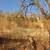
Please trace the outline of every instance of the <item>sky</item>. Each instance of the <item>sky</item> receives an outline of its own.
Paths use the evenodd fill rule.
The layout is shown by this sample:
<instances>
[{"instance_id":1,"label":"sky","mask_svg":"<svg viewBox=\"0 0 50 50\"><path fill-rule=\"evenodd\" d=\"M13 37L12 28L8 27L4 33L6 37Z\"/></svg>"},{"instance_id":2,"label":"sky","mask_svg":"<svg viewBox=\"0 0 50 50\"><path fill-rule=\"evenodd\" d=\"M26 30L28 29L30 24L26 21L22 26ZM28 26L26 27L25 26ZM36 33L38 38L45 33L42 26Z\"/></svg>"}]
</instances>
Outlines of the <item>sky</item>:
<instances>
[{"instance_id":1,"label":"sky","mask_svg":"<svg viewBox=\"0 0 50 50\"><path fill-rule=\"evenodd\" d=\"M0 0L0 11L9 12L16 12L20 11L20 0ZM35 5L34 8L33 6L31 11L35 13L38 12L36 8L35 9ZM43 3L41 1L43 0L41 0L40 3L41 4L43 4L40 6L44 7ZM43 9L47 11L46 7ZM43 1L45 2L45 0ZM44 3L45 4L47 3ZM48 6L47 7L48 9ZM49 0L49 1L50 1L50 0Z\"/></svg>"},{"instance_id":2,"label":"sky","mask_svg":"<svg viewBox=\"0 0 50 50\"><path fill-rule=\"evenodd\" d=\"M0 0L0 11L11 12L15 11L19 11L19 7L20 9L19 4L19 0Z\"/></svg>"},{"instance_id":3,"label":"sky","mask_svg":"<svg viewBox=\"0 0 50 50\"><path fill-rule=\"evenodd\" d=\"M50 3L50 0L48 0L49 1Z\"/></svg>"}]
</instances>

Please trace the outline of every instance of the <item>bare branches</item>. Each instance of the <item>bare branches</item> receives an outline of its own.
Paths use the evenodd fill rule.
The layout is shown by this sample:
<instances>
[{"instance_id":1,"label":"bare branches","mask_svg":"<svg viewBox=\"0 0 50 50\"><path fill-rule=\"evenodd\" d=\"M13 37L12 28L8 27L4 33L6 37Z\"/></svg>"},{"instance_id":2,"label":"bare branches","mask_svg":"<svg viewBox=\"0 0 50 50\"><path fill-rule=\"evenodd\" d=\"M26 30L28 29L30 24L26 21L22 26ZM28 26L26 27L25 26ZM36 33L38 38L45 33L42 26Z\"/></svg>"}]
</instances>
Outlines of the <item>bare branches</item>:
<instances>
[{"instance_id":1,"label":"bare branches","mask_svg":"<svg viewBox=\"0 0 50 50\"><path fill-rule=\"evenodd\" d=\"M29 4L26 4L28 0L26 1L27 0L23 0L22 3L21 7L22 9L22 13L23 11L26 17L28 10L28 8L31 6L36 5L37 8L41 11L42 15L45 15L46 17L47 14L44 10L40 5L38 0L30 0ZM46 2L47 2L47 1L46 0ZM44 3L44 2L43 1L43 3ZM46 5L45 6L46 8Z\"/></svg>"},{"instance_id":2,"label":"bare branches","mask_svg":"<svg viewBox=\"0 0 50 50\"><path fill-rule=\"evenodd\" d=\"M25 17L27 13L29 7L35 5L35 3L33 3L33 2L28 4L28 5L25 4L25 0L22 1L22 7L21 5L22 9L23 7L22 12L24 11L25 13Z\"/></svg>"}]
</instances>

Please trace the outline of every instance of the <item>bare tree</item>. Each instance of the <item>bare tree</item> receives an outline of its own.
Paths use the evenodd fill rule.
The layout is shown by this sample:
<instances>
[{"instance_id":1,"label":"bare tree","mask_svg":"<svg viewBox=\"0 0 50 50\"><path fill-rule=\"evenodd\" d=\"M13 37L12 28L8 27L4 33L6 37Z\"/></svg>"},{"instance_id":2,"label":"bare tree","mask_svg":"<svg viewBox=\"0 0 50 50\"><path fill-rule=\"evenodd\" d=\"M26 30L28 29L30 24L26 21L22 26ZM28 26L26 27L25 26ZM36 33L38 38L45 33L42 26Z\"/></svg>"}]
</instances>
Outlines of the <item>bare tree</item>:
<instances>
[{"instance_id":1,"label":"bare tree","mask_svg":"<svg viewBox=\"0 0 50 50\"><path fill-rule=\"evenodd\" d=\"M40 5L39 2L39 0L29 0L30 1L29 4L26 4L26 3L28 0L23 0L22 3L21 7L22 9L22 13L24 11L25 12L25 16L26 16L28 8L31 6L35 6L34 5L39 9L43 16L44 14L46 17L48 10L46 13L44 10ZM45 2L48 3L48 0L45 0ZM46 3L45 5L46 8ZM44 2L43 1L43 3L44 3Z\"/></svg>"}]
</instances>

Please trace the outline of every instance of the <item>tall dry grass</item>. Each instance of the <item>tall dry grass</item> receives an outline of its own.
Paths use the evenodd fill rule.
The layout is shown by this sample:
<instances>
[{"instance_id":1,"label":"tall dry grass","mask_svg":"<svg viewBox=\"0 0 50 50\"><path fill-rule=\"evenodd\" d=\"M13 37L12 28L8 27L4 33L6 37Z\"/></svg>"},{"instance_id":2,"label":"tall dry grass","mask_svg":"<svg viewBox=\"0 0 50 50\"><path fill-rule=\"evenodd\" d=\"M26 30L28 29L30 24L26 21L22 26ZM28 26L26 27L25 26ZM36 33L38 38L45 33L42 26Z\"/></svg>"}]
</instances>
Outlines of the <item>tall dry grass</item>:
<instances>
[{"instance_id":1,"label":"tall dry grass","mask_svg":"<svg viewBox=\"0 0 50 50\"><path fill-rule=\"evenodd\" d=\"M23 16L22 14L9 14L11 15L5 14L0 14L0 37L7 37L12 39L16 39L20 38L18 39L24 38L25 39L29 39L30 43L34 42L33 41L32 38L34 38L37 43L37 50L48 50L50 49L49 47L49 31L47 30L50 30L50 19L46 18L40 18L42 17L38 18L40 19L34 18L34 15L32 19L32 17L28 17L28 18ZM28 50L27 47L26 50ZM48 48L49 48L49 49L48 49Z\"/></svg>"}]
</instances>

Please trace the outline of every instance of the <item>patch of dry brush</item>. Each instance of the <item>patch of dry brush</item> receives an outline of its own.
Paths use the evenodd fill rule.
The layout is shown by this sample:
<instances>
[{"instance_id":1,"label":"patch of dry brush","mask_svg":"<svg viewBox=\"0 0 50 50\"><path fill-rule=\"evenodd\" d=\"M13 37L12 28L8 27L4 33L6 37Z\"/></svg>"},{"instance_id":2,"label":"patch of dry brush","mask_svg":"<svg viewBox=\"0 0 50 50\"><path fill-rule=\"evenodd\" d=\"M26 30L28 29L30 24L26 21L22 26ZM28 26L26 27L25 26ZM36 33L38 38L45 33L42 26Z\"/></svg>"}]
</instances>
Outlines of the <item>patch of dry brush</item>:
<instances>
[{"instance_id":1,"label":"patch of dry brush","mask_svg":"<svg viewBox=\"0 0 50 50\"><path fill-rule=\"evenodd\" d=\"M25 39L26 41L24 41L24 42L22 41L24 44L21 44L21 41L20 44L21 44L21 46L19 45L20 47L18 48L18 50L24 50L24 49L22 49L22 48L25 48L25 50L49 50L50 48L49 48L49 31L48 30L50 30L50 20L48 18L46 19L46 18L43 18L43 19L40 18L41 19L33 18L31 17L28 19L27 17L25 17L22 14L11 14L9 15L7 14L7 15L3 14L2 15L0 14L0 37L2 37L2 38L8 38L8 39ZM19 48L21 48L21 49L19 49ZM34 16L33 17L34 17ZM28 40L29 40L29 41ZM27 42L26 41L27 41ZM26 43L25 42L26 42ZM28 42L28 43L27 43ZM13 44L13 43L12 43Z\"/></svg>"}]
</instances>

